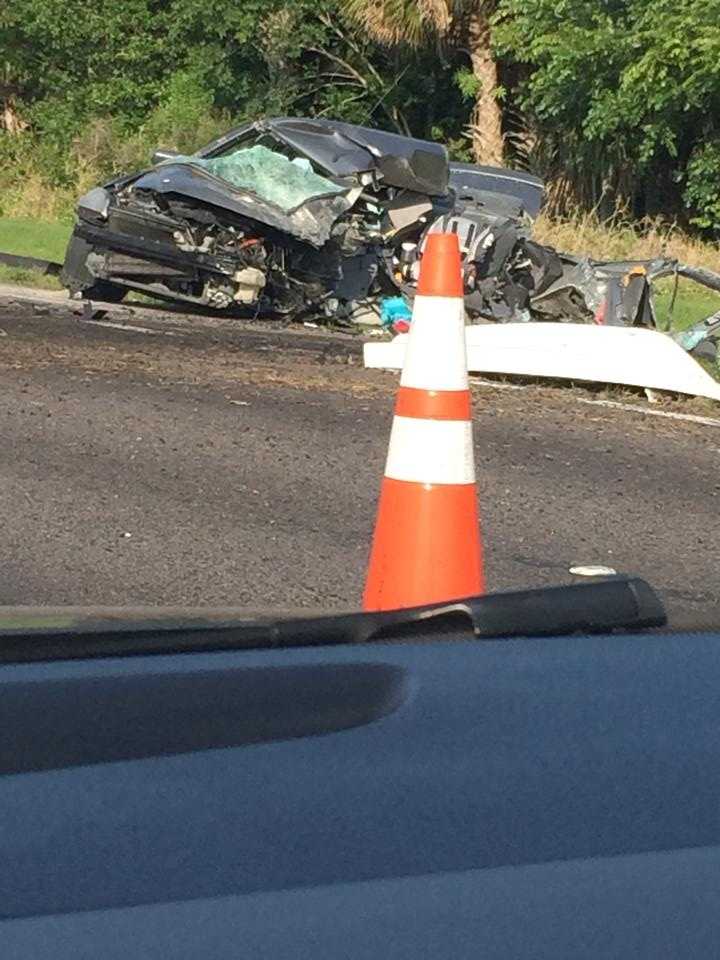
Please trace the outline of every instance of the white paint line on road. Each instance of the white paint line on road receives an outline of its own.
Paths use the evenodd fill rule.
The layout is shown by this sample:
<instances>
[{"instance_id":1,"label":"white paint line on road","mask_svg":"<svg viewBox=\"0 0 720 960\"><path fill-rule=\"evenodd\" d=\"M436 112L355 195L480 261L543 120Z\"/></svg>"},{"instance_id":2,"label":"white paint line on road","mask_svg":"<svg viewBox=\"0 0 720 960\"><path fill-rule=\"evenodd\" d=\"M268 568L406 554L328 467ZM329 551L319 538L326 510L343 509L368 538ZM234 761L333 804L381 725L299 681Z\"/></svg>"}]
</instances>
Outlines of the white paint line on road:
<instances>
[{"instance_id":1,"label":"white paint line on road","mask_svg":"<svg viewBox=\"0 0 720 960\"><path fill-rule=\"evenodd\" d=\"M4 301L25 301L46 303L52 305L57 305L60 301L64 304L70 302L67 291L43 290L39 288L20 286L22 285L10 285L0 284L0 299Z\"/></svg>"},{"instance_id":2,"label":"white paint line on road","mask_svg":"<svg viewBox=\"0 0 720 960\"><path fill-rule=\"evenodd\" d=\"M611 400L576 397L575 402L594 406L598 406L646 415L716 427L720 427L720 419L698 415L658 410ZM500 390L522 390L531 389L533 385L525 385L513 384L490 381L480 378L472 377L469 383Z\"/></svg>"},{"instance_id":3,"label":"white paint line on road","mask_svg":"<svg viewBox=\"0 0 720 960\"><path fill-rule=\"evenodd\" d=\"M119 330L136 332L153 335L169 336L173 337L177 335L174 331L159 330L128 324L123 324L109 321L91 320L81 320L80 322L84 324L89 324Z\"/></svg>"},{"instance_id":4,"label":"white paint line on road","mask_svg":"<svg viewBox=\"0 0 720 960\"><path fill-rule=\"evenodd\" d=\"M690 414L686 414L669 411L665 411L654 409L647 409L640 406L607 400L595 400L587 398L577 398L578 402L586 404L611 408L653 416L711 426L720 427L720 419Z\"/></svg>"},{"instance_id":5,"label":"white paint line on road","mask_svg":"<svg viewBox=\"0 0 720 960\"><path fill-rule=\"evenodd\" d=\"M492 381L471 375L469 381L471 386L474 385L485 386L502 390L512 390L519 391L528 389L530 385L523 385Z\"/></svg>"}]
</instances>

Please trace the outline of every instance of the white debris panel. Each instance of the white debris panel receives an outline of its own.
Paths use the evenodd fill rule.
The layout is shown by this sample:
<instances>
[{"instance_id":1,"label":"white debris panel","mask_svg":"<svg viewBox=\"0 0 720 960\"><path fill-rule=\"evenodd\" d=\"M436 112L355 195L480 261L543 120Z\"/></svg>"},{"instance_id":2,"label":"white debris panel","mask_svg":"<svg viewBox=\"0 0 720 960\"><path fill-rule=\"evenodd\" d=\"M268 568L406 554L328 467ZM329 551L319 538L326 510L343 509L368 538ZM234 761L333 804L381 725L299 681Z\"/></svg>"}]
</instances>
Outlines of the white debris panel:
<instances>
[{"instance_id":1,"label":"white debris panel","mask_svg":"<svg viewBox=\"0 0 720 960\"><path fill-rule=\"evenodd\" d=\"M720 385L687 352L664 333L642 328L540 322L472 325L466 327L468 367L471 372L517 375L626 385L701 396L720 401ZM400 334L389 342L372 342L364 344L364 363L367 368L402 369L408 334Z\"/></svg>"}]
</instances>

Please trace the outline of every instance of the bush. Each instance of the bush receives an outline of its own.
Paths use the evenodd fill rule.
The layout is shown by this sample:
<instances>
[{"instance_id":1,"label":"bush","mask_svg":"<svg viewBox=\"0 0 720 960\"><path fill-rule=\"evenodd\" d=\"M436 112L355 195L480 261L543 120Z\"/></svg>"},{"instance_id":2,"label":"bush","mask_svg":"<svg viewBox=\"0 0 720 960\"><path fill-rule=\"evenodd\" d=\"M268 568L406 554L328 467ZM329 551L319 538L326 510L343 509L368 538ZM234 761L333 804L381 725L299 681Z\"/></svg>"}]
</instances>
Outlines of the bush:
<instances>
[{"instance_id":1,"label":"bush","mask_svg":"<svg viewBox=\"0 0 720 960\"><path fill-rule=\"evenodd\" d=\"M232 122L227 112L213 108L211 93L187 74L178 74L167 84L167 92L145 122L134 128L126 119L90 118L66 147L63 142L28 130L14 136L0 134L0 215L8 217L25 217L47 219L71 218L76 198L88 189L117 175L148 166L153 152L158 146L171 147L189 154L227 130Z\"/></svg>"},{"instance_id":2,"label":"bush","mask_svg":"<svg viewBox=\"0 0 720 960\"><path fill-rule=\"evenodd\" d=\"M714 141L702 145L694 151L687 167L684 194L686 201L696 212L692 220L695 225L715 232L720 230L720 142Z\"/></svg>"}]
</instances>

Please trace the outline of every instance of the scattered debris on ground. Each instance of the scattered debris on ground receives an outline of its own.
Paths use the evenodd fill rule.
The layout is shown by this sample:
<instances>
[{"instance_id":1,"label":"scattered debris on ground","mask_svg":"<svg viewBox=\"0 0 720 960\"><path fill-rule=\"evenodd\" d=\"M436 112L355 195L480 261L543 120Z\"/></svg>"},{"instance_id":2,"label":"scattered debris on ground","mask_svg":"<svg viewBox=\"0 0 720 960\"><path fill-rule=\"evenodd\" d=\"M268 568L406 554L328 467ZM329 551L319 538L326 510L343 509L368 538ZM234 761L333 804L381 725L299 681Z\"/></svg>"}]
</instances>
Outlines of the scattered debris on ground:
<instances>
[{"instance_id":1,"label":"scattered debris on ground","mask_svg":"<svg viewBox=\"0 0 720 960\"><path fill-rule=\"evenodd\" d=\"M527 323L471 325L466 327L468 366L471 372L515 375L544 378L619 384L698 396L720 401L720 383L712 377L670 337L657 331L633 327L595 327L579 324ZM369 342L364 345L364 361L367 368L402 369L409 334L400 334L389 342Z\"/></svg>"},{"instance_id":2,"label":"scattered debris on ground","mask_svg":"<svg viewBox=\"0 0 720 960\"><path fill-rule=\"evenodd\" d=\"M62 281L80 302L86 319L96 311L91 301L120 302L129 292L177 302L193 310L213 310L216 316L292 318L310 328L316 324L361 328L378 338L408 333L420 262L428 235L439 231L456 233L460 238L471 370L613 383L720 398L715 381L687 353L716 372L720 334L720 310L680 331L659 320L655 305L656 285L690 280L720 294L720 275L670 259L601 261L558 251L533 239L533 221L542 205L543 181L522 172L450 162L442 145L329 120L281 119L243 124L190 157L159 150L152 168L91 190L78 201L76 224L62 270ZM367 345L368 365L395 367L403 351L403 339ZM56 273L60 265L36 261L48 273Z\"/></svg>"}]
</instances>

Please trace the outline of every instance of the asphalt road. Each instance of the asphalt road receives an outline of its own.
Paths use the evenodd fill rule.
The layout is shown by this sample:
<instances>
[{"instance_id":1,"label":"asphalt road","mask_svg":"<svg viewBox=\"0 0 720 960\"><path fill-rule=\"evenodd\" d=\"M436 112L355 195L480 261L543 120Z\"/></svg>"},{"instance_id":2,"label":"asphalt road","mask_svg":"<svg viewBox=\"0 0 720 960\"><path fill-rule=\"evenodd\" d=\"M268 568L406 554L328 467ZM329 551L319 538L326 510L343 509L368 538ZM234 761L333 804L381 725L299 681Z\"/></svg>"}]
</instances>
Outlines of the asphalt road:
<instances>
[{"instance_id":1,"label":"asphalt road","mask_svg":"<svg viewBox=\"0 0 720 960\"><path fill-rule=\"evenodd\" d=\"M359 601L391 417L394 376L360 369L342 350L328 350L309 333L310 351L292 350L282 339L248 343L228 329L144 327L145 332L84 323L67 313L16 305L0 306L0 510L0 604L243 605L254 609L356 607ZM720 625L720 569L720 429L581 404L570 389L476 390L476 457L489 589L501 589L570 582L569 567L579 563L604 564L646 577L661 591L675 623L687 626Z\"/></svg>"}]
</instances>

